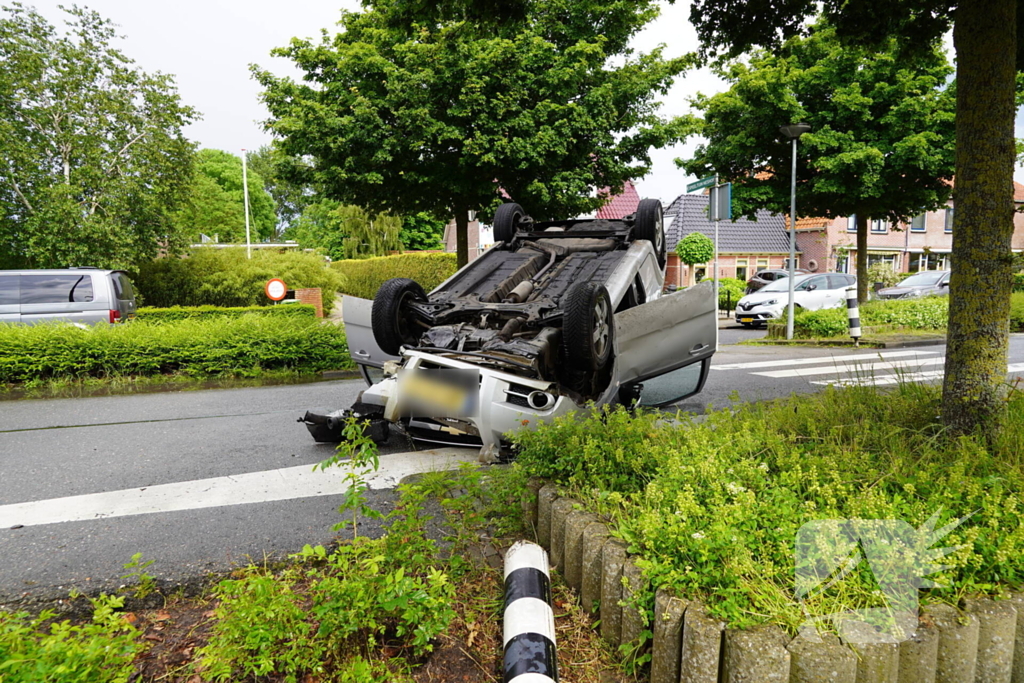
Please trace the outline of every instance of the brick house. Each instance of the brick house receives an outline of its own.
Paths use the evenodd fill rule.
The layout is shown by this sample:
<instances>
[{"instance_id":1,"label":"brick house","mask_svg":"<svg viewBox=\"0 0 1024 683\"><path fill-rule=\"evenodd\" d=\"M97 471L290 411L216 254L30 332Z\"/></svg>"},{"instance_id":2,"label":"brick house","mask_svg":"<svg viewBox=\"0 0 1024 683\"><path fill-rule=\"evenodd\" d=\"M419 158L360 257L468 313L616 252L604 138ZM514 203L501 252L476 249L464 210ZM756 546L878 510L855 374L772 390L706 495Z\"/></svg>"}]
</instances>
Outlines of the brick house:
<instances>
[{"instance_id":1,"label":"brick house","mask_svg":"<svg viewBox=\"0 0 1024 683\"><path fill-rule=\"evenodd\" d=\"M747 280L758 270L787 267L789 252L789 234L784 217L763 210L756 212L754 221L741 217L734 221L724 220L718 223L719 241L719 278L736 278ZM708 208L709 198L707 194L683 194L676 198L665 211L666 243L668 253L666 285L689 286L705 278L713 277L713 263L689 266L680 262L675 250L679 241L692 232L699 232L714 240L715 223L709 219ZM797 255L798 263L801 255L798 247Z\"/></svg>"},{"instance_id":2,"label":"brick house","mask_svg":"<svg viewBox=\"0 0 1024 683\"><path fill-rule=\"evenodd\" d=\"M873 220L869 226L867 256L869 266L878 263L887 263L898 272L916 272L920 270L949 270L952 246L953 203L951 199L944 209L922 213L908 223L894 226L884 220ZM831 271L854 273L856 269L856 230L852 219L845 217L836 219L802 218L797 221L797 243L801 256L797 266L820 272ZM1024 214L1016 213L1014 217L1015 228L1012 243L1013 251L1024 251ZM1019 209L1024 202L1024 185L1014 182L1014 199Z\"/></svg>"}]
</instances>

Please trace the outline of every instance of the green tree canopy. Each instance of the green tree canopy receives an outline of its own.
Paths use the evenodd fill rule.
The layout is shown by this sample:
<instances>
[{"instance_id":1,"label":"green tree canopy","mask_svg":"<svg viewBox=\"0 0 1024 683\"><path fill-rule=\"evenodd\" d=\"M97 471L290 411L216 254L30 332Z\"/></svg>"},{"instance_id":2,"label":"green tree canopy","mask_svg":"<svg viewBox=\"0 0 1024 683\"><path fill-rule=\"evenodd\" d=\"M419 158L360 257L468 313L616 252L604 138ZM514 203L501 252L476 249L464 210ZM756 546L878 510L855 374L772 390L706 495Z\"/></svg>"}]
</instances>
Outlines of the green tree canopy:
<instances>
[{"instance_id":1,"label":"green tree canopy","mask_svg":"<svg viewBox=\"0 0 1024 683\"><path fill-rule=\"evenodd\" d=\"M171 76L145 73L112 44L116 37L112 24L94 12L74 7L66 10L64 35L34 10L15 2L0 9L0 224L0 267L63 267L74 265L129 267L155 255L160 248L175 252L185 243L170 217L186 197L191 178L194 151L181 129L196 117L194 110L181 104Z\"/></svg>"},{"instance_id":2,"label":"green tree canopy","mask_svg":"<svg viewBox=\"0 0 1024 683\"><path fill-rule=\"evenodd\" d=\"M246 152L249 173L255 173L262 179L264 188L274 200L277 217L277 228L279 232L285 230L291 222L298 218L306 207L316 199L312 188L305 184L293 182L289 179L297 174L288 171L290 166L302 166L301 160L284 155L272 145L263 145L258 150Z\"/></svg>"},{"instance_id":3,"label":"green tree canopy","mask_svg":"<svg viewBox=\"0 0 1024 683\"><path fill-rule=\"evenodd\" d=\"M387 255L390 251L401 251L400 231L402 220L385 213L373 215L356 206L344 205L331 199L322 199L308 205L302 215L291 224L286 234L288 238L296 240L302 247L318 249L335 260L364 258Z\"/></svg>"},{"instance_id":4,"label":"green tree canopy","mask_svg":"<svg viewBox=\"0 0 1024 683\"><path fill-rule=\"evenodd\" d=\"M221 242L245 243L245 224L242 159L222 150L204 149L197 154L196 172L188 203L179 211L176 218L180 230L196 241L201 233L212 237L216 235ZM247 178L250 212L250 231L252 241L264 241L274 235L277 222L274 199L266 189L263 179L258 172L247 169Z\"/></svg>"},{"instance_id":5,"label":"green tree canopy","mask_svg":"<svg viewBox=\"0 0 1024 683\"><path fill-rule=\"evenodd\" d=\"M627 48L629 39L658 14L655 0L536 0L520 19L484 25L439 16L415 24L416 3L376 0L364 12L342 13L341 32L317 42L296 39L273 54L290 58L305 75L302 84L253 67L272 117L267 123L285 155L312 160L308 169L292 168L293 172L328 198L402 216L415 214L454 215L458 225L460 264L467 259L466 229L469 210L488 211L500 202L500 188L537 218L586 212L600 204L594 188L622 186L625 181L643 176L650 168L649 151L678 139L678 127L657 117L657 94L665 92L687 61L662 59L661 50L636 55Z\"/></svg>"},{"instance_id":6,"label":"green tree canopy","mask_svg":"<svg viewBox=\"0 0 1024 683\"><path fill-rule=\"evenodd\" d=\"M928 49L951 25L957 60L955 205L949 327L943 394L943 420L953 434L983 429L994 436L1006 414L1005 392L1009 331L1010 294L1013 280L1013 189L1015 94L1016 73L1024 66L1024 31L1018 31L1018 17L1024 10L1019 0L875 0L868 2L797 0L692 0L690 19L696 28L706 54L739 54L755 46L770 48L804 29L803 20L821 8L846 42L872 45L894 35L908 56Z\"/></svg>"},{"instance_id":7,"label":"green tree canopy","mask_svg":"<svg viewBox=\"0 0 1024 683\"><path fill-rule=\"evenodd\" d=\"M421 250L437 250L443 248L443 238L446 221L436 219L425 212L421 212L416 214L402 218L402 224L399 236L403 249L416 251Z\"/></svg>"},{"instance_id":8,"label":"green tree canopy","mask_svg":"<svg viewBox=\"0 0 1024 683\"><path fill-rule=\"evenodd\" d=\"M714 242L704 234L697 232L692 232L678 242L676 248L676 252L682 263L689 265L703 264L708 262L714 257Z\"/></svg>"},{"instance_id":9,"label":"green tree canopy","mask_svg":"<svg viewBox=\"0 0 1024 683\"><path fill-rule=\"evenodd\" d=\"M711 97L698 96L693 102L704 118L692 118L694 132L707 138L690 159L677 161L687 172L699 176L714 174L735 184L734 207L751 219L758 208L788 215L791 189L791 143L779 134L779 122L807 122L812 130L800 138L797 178L798 214L831 218L857 216L858 298L866 302L868 284L866 255L869 219L876 218L898 223L909 221L912 216L942 207L949 198L954 167L954 92L946 84L953 71L937 41L912 57L901 56L897 39L890 37L877 47L846 46L837 39L834 28L822 22L814 26L807 37L793 37L777 50L754 52L748 59L717 68L719 75L732 84L729 90Z\"/></svg>"}]
</instances>

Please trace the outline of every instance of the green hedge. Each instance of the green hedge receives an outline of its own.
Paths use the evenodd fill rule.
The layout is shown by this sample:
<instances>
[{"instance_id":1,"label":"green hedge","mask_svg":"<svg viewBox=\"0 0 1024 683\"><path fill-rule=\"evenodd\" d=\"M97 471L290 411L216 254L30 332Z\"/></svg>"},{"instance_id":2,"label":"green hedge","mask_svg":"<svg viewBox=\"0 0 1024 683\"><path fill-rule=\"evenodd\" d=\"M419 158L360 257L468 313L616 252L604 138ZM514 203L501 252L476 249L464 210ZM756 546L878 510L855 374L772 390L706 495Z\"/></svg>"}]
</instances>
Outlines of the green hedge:
<instances>
[{"instance_id":1,"label":"green hedge","mask_svg":"<svg viewBox=\"0 0 1024 683\"><path fill-rule=\"evenodd\" d=\"M705 601L712 613L737 628L765 622L781 624L793 632L808 616L843 612L852 607L885 607L876 581L863 562L839 583L806 601L796 600L794 581L794 545L802 525L822 520L849 519L901 520L919 530L936 514L935 530L966 516L962 525L924 547L957 549L935 564L950 565L936 577L938 586L921 594L925 602L955 602L965 594L995 594L1024 583L1024 457L1024 393L1012 394L1006 430L986 444L986 438L939 439L940 388L907 383L885 393L869 387L831 388L812 396L795 396L782 401L746 404L711 414L702 423L666 422L663 412L642 413L634 417L623 409L560 419L513 437L521 448L512 472L554 480L587 509L609 519L614 534L624 540L655 588L664 587L684 599Z\"/></svg>"},{"instance_id":2,"label":"green hedge","mask_svg":"<svg viewBox=\"0 0 1024 683\"><path fill-rule=\"evenodd\" d=\"M268 316L278 318L316 318L316 309L313 305L297 303L271 306L227 307L205 306L188 307L178 306L165 308L149 307L142 307L137 310L137 322L174 322L191 319L226 318L235 318L248 314Z\"/></svg>"},{"instance_id":3,"label":"green hedge","mask_svg":"<svg viewBox=\"0 0 1024 683\"><path fill-rule=\"evenodd\" d=\"M945 330L948 318L948 296L930 296L915 299L899 300L880 300L870 301L860 306L860 317L862 326L891 325L917 330ZM802 311L794 317L794 338L822 338L847 336L848 330L848 321L845 307L813 311ZM1012 332L1024 332L1024 293L1013 293L1011 297L1010 327Z\"/></svg>"},{"instance_id":4,"label":"green hedge","mask_svg":"<svg viewBox=\"0 0 1024 683\"><path fill-rule=\"evenodd\" d=\"M382 283L391 278L403 277L415 280L428 292L456 272L456 255L448 253L410 253L398 255L365 259L336 261L331 267L343 276L344 282L342 289L343 293L367 299L372 299Z\"/></svg>"},{"instance_id":5,"label":"green hedge","mask_svg":"<svg viewBox=\"0 0 1024 683\"><path fill-rule=\"evenodd\" d=\"M307 372L353 368L343 328L314 319L299 317L271 317L251 314L235 318L193 319L156 325L130 324L81 329L72 325L0 326L0 384L32 383L43 380L120 376L151 376L174 373L197 377L230 375L257 376L264 370L291 370Z\"/></svg>"},{"instance_id":6,"label":"green hedge","mask_svg":"<svg viewBox=\"0 0 1024 683\"><path fill-rule=\"evenodd\" d=\"M746 281L735 278L719 278L719 308L725 310L734 310L739 299L744 296L747 284Z\"/></svg>"},{"instance_id":7,"label":"green hedge","mask_svg":"<svg viewBox=\"0 0 1024 683\"><path fill-rule=\"evenodd\" d=\"M244 248L217 249L211 248L197 248L189 256L182 258L171 257L157 259L142 266L132 277L145 305L160 307L208 305L222 307L266 306L271 304L264 292L265 283L272 278L282 278L290 289L321 288L324 313L330 312L343 281L339 273L328 267L323 257L314 253L291 251L280 252L255 249L248 260Z\"/></svg>"},{"instance_id":8,"label":"green hedge","mask_svg":"<svg viewBox=\"0 0 1024 683\"><path fill-rule=\"evenodd\" d=\"M1024 293L1024 273L1017 273L1014 276L1013 292L1019 292Z\"/></svg>"}]
</instances>

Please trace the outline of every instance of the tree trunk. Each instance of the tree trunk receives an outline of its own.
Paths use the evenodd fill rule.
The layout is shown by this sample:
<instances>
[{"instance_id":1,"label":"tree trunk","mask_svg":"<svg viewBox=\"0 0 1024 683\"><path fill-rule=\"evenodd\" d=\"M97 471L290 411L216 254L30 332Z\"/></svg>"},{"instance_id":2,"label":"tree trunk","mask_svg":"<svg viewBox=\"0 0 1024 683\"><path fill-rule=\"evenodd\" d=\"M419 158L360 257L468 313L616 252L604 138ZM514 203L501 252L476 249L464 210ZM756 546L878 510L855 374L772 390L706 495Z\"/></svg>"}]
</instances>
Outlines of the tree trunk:
<instances>
[{"instance_id":1,"label":"tree trunk","mask_svg":"<svg viewBox=\"0 0 1024 683\"><path fill-rule=\"evenodd\" d=\"M460 268L468 264L468 235L469 209L463 207L455 209L456 236L457 250L457 267Z\"/></svg>"},{"instance_id":2,"label":"tree trunk","mask_svg":"<svg viewBox=\"0 0 1024 683\"><path fill-rule=\"evenodd\" d=\"M951 284L947 350L942 403L943 420L955 435L984 429L990 437L998 430L1005 415L1005 392L1009 331L1009 312L1012 283L1013 184L1016 51L1016 0L961 0L957 8L954 35L957 63L956 162Z\"/></svg>"},{"instance_id":3,"label":"tree trunk","mask_svg":"<svg viewBox=\"0 0 1024 683\"><path fill-rule=\"evenodd\" d=\"M866 216L856 215L852 217L855 221L857 257L856 267L857 287L857 297L860 305L868 301L868 288L872 285L868 281L868 255L867 251L868 231L871 219Z\"/></svg>"}]
</instances>

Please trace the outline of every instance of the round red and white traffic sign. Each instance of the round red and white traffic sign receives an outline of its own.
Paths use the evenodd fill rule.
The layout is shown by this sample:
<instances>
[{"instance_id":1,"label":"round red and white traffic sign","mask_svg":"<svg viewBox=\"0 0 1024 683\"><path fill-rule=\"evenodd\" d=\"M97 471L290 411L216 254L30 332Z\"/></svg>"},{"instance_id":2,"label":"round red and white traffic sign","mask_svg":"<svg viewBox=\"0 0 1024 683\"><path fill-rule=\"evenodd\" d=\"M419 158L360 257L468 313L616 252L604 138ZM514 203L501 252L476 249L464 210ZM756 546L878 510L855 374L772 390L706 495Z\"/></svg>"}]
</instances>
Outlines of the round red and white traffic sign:
<instances>
[{"instance_id":1,"label":"round red and white traffic sign","mask_svg":"<svg viewBox=\"0 0 1024 683\"><path fill-rule=\"evenodd\" d=\"M278 278L273 278L266 283L265 288L266 295L270 300L277 301L284 299L287 293L287 287L284 281Z\"/></svg>"}]
</instances>

